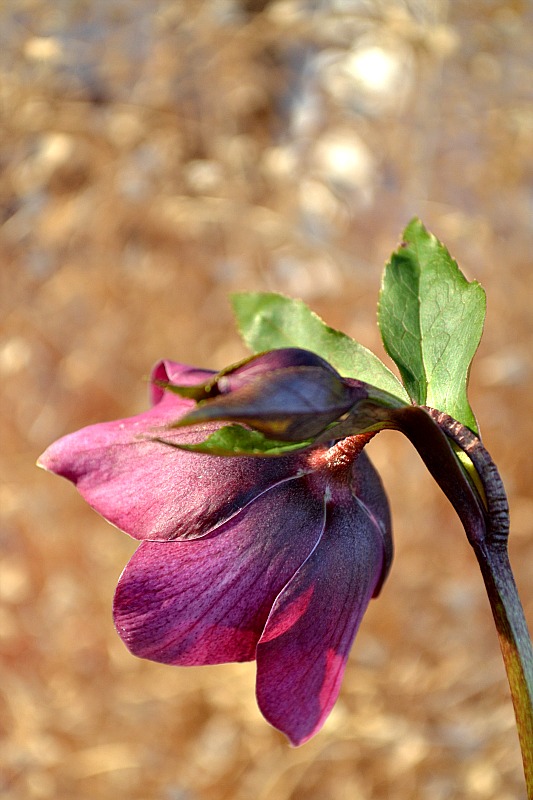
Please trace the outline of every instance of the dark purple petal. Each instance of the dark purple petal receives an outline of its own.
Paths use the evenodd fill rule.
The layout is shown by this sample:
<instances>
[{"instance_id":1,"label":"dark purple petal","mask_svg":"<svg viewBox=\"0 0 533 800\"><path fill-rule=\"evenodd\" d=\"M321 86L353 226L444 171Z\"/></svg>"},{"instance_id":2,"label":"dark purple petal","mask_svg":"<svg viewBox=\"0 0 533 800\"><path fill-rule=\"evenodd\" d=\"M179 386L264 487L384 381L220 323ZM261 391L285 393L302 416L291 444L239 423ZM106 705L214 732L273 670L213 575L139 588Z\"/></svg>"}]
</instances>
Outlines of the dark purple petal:
<instances>
[{"instance_id":1,"label":"dark purple petal","mask_svg":"<svg viewBox=\"0 0 533 800\"><path fill-rule=\"evenodd\" d=\"M390 510L386 494L380 477L366 453L362 452L356 460L352 468L351 485L352 492L367 515L381 535L384 552L382 572L374 591L374 598L378 595L391 567L394 552L392 534L392 528Z\"/></svg>"},{"instance_id":2,"label":"dark purple petal","mask_svg":"<svg viewBox=\"0 0 533 800\"><path fill-rule=\"evenodd\" d=\"M250 504L243 512L214 534L195 542L142 543L123 572L116 591L114 613L117 630L128 647L135 655L170 664L190 665L254 659L256 646L276 596L312 551L323 531L324 519L324 503L310 497L303 477L270 490Z\"/></svg>"},{"instance_id":3,"label":"dark purple petal","mask_svg":"<svg viewBox=\"0 0 533 800\"><path fill-rule=\"evenodd\" d=\"M267 352L251 358L242 365L230 370L224 370L217 382L220 393L228 393L249 384L251 380L274 370L305 366L319 368L339 378L340 376L330 364L319 356L308 350L297 348L284 348Z\"/></svg>"},{"instance_id":4,"label":"dark purple petal","mask_svg":"<svg viewBox=\"0 0 533 800\"><path fill-rule=\"evenodd\" d=\"M346 661L354 638L382 570L383 550L381 534L361 507L355 504L345 508L332 503L328 507L325 532L316 549L278 597L257 648L257 696L260 709L269 722L285 733L294 745L302 744L319 730L332 708L338 695Z\"/></svg>"},{"instance_id":5,"label":"dark purple petal","mask_svg":"<svg viewBox=\"0 0 533 800\"><path fill-rule=\"evenodd\" d=\"M203 440L219 426L215 424L200 426L193 429L170 429L166 427L177 420L193 406L193 402L167 393L160 395L156 386L154 393L157 404L150 410L135 417L90 426L57 441L41 456L39 465L72 481L89 504L112 523L135 538L157 541L179 538L195 538L204 535L229 519L265 490L294 475L300 466L297 456L268 459L241 458L229 459L182 451L154 439L159 436L170 442L195 443ZM167 362L164 367L158 366L154 373L173 377L179 373L179 380L198 375L200 371Z\"/></svg>"},{"instance_id":6,"label":"dark purple petal","mask_svg":"<svg viewBox=\"0 0 533 800\"><path fill-rule=\"evenodd\" d=\"M271 438L292 442L310 440L325 430L329 424L343 416L356 402L368 398L367 386L358 381L343 379L333 367L318 355L300 348L284 348L260 354L235 367L224 370L207 383L203 381L193 396L201 403L187 415L184 425L192 425L213 421L232 421L246 424ZM179 394L182 387L174 386Z\"/></svg>"},{"instance_id":7,"label":"dark purple petal","mask_svg":"<svg viewBox=\"0 0 533 800\"><path fill-rule=\"evenodd\" d=\"M153 376L160 393L166 389L175 394L193 399L198 402L233 392L247 386L257 378L264 378L274 371L297 367L315 367L341 381L340 376L332 366L319 356L307 350L296 348L286 348L269 351L249 358L235 365L230 366L217 373L207 372L190 368L187 374L182 373L175 378L168 377L163 373ZM186 376L186 380L179 379Z\"/></svg>"},{"instance_id":8,"label":"dark purple petal","mask_svg":"<svg viewBox=\"0 0 533 800\"><path fill-rule=\"evenodd\" d=\"M188 414L183 423L190 425L217 420L242 422L272 438L284 441L301 441L315 437L324 431L327 426L341 417L357 402L367 398L368 393L364 385L353 381L349 383L335 373L316 366L301 366L274 370L258 376L232 391L204 401Z\"/></svg>"}]
</instances>

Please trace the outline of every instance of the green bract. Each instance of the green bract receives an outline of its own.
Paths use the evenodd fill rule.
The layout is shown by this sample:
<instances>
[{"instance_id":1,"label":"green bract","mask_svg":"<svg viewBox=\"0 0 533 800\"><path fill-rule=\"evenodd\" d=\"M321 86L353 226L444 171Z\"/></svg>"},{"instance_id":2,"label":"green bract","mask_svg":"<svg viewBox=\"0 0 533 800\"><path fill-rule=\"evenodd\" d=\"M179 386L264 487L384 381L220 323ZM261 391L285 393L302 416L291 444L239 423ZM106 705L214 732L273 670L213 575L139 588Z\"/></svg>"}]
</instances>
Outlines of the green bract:
<instances>
[{"instance_id":1,"label":"green bract","mask_svg":"<svg viewBox=\"0 0 533 800\"><path fill-rule=\"evenodd\" d=\"M161 438L161 442L189 451L221 456L237 456L241 455L278 457L305 448L308 444L312 444L312 440L305 442L292 443L279 441L268 438L259 431L243 427L239 424L231 424L218 429L205 440L195 444L182 444L176 445Z\"/></svg>"},{"instance_id":2,"label":"green bract","mask_svg":"<svg viewBox=\"0 0 533 800\"><path fill-rule=\"evenodd\" d=\"M477 424L467 398L467 386L470 364L482 334L486 305L484 289L475 281L468 282L444 246L428 231L418 219L413 219L404 231L402 244L393 254L385 269L379 303L378 318L385 349L398 366L405 386L413 402L442 410L477 433Z\"/></svg>"}]
</instances>

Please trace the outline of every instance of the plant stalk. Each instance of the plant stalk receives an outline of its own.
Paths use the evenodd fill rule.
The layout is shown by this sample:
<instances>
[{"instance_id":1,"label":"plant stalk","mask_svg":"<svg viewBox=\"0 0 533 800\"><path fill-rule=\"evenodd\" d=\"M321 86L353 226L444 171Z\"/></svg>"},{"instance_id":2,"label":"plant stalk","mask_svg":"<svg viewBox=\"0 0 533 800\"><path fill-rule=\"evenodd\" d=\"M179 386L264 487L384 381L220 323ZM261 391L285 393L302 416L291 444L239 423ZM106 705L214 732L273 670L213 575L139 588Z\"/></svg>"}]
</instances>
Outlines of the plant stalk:
<instances>
[{"instance_id":1,"label":"plant stalk","mask_svg":"<svg viewBox=\"0 0 533 800\"><path fill-rule=\"evenodd\" d=\"M453 441L467 454L475 468L481 482L485 496L482 500L485 511L485 529L482 536L478 526L467 533L476 555L482 574L495 623L511 692L524 768L528 800L533 800L533 650L530 636L508 556L509 513L507 500L500 476L494 463L478 437L467 428L441 412L426 408L427 412L445 433Z\"/></svg>"}]
</instances>

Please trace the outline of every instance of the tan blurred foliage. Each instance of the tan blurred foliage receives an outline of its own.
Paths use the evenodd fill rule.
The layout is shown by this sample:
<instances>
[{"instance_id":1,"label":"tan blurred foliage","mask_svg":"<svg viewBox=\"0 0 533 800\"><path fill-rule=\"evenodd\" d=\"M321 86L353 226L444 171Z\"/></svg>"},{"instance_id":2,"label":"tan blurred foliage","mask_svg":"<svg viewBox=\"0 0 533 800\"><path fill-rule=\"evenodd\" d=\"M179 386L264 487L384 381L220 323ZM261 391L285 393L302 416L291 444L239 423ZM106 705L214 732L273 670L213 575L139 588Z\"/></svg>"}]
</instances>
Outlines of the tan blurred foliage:
<instances>
[{"instance_id":1,"label":"tan blurred foliage","mask_svg":"<svg viewBox=\"0 0 533 800\"><path fill-rule=\"evenodd\" d=\"M508 800L525 797L513 717L498 646L477 568L454 515L407 444L387 433L371 445L392 501L397 545L396 563L381 598L373 602L353 651L339 701L325 728L312 742L295 751L262 720L254 704L254 665L174 670L129 656L113 629L110 614L113 586L134 545L88 509L70 486L34 469L35 458L53 439L85 424L141 411L146 405L146 375L160 356L216 368L245 355L231 322L227 293L234 290L274 290L300 296L332 323L381 353L374 311L382 266L409 218L416 213L448 246L468 275L485 284L489 306L486 333L472 373L471 396L483 433L508 487L513 519L511 553L529 621L533 621L531 453L531 255L533 251L533 12L530 2L415 0L129 0L15 0L0 5L0 292L1 468L0 505L0 787L8 800L127 798L134 800L401 800Z\"/></svg>"}]
</instances>

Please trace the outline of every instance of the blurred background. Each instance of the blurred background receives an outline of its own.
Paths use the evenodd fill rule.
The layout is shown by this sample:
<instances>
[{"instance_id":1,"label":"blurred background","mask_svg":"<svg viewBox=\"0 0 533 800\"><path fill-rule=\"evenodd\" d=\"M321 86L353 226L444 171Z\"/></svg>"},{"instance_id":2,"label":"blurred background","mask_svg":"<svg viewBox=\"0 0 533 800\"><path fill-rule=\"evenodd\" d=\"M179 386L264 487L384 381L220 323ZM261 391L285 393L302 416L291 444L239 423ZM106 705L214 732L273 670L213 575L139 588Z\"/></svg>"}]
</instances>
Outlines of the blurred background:
<instances>
[{"instance_id":1,"label":"blurred background","mask_svg":"<svg viewBox=\"0 0 533 800\"><path fill-rule=\"evenodd\" d=\"M506 482L512 510L511 556L530 627L533 623L532 372L531 262L533 249L533 3L487 0L121 0L14 0L0 5L0 379L1 383L0 590L0 786L6 800L129 798L133 800L514 800L526 797L506 678L478 567L453 512L406 441L392 432L381 435L369 447L392 501L397 558L381 597L373 601L354 647L338 703L323 731L302 748L294 749L261 718L254 701L254 664L182 669L139 661L128 653L112 628L111 605L115 582L136 544L92 513L70 485L35 469L35 458L53 439L89 423L135 414L147 407L147 375L161 356L217 369L246 355L234 329L227 297L234 290L271 290L301 297L328 321L383 356L374 316L382 267L412 215L418 215L446 244L468 277L480 280L489 294L486 331L472 371L470 396L485 440Z\"/></svg>"}]
</instances>

